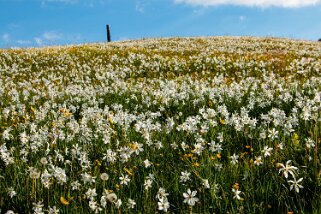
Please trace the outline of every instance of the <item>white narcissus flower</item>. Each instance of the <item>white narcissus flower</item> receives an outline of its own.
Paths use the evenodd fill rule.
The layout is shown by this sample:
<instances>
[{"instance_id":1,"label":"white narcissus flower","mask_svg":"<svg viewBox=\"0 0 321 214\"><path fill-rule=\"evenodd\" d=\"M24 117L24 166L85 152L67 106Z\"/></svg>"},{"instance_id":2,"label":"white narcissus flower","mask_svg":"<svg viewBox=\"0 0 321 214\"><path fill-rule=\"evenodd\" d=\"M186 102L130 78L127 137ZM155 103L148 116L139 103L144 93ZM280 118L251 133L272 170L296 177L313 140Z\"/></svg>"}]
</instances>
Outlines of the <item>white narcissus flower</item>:
<instances>
[{"instance_id":1,"label":"white narcissus flower","mask_svg":"<svg viewBox=\"0 0 321 214\"><path fill-rule=\"evenodd\" d=\"M281 168L279 169L279 173L283 173L281 174L284 175L285 179L286 177L287 179L289 174L293 176L294 179L295 177L295 171L299 169L298 168L294 166L290 165L291 164L291 160L289 160L287 161L285 167L282 163L278 163L277 166L277 167Z\"/></svg>"},{"instance_id":2,"label":"white narcissus flower","mask_svg":"<svg viewBox=\"0 0 321 214\"><path fill-rule=\"evenodd\" d=\"M95 183L95 177L93 177L89 174L86 172L85 173L81 175L83 180L84 184L89 183L90 184Z\"/></svg>"},{"instance_id":3,"label":"white narcissus flower","mask_svg":"<svg viewBox=\"0 0 321 214\"><path fill-rule=\"evenodd\" d=\"M94 210L94 213L99 213L103 210L102 209L97 202L92 199L89 201L89 207L90 207L93 212Z\"/></svg>"},{"instance_id":4,"label":"white narcissus flower","mask_svg":"<svg viewBox=\"0 0 321 214\"><path fill-rule=\"evenodd\" d=\"M308 149L313 148L315 147L315 143L312 139L308 138L307 140L306 138L306 146Z\"/></svg>"},{"instance_id":5,"label":"white narcissus flower","mask_svg":"<svg viewBox=\"0 0 321 214\"><path fill-rule=\"evenodd\" d=\"M162 211L167 212L170 206L170 205L167 198L165 197L161 198L160 197L158 204L158 210Z\"/></svg>"},{"instance_id":6,"label":"white narcissus flower","mask_svg":"<svg viewBox=\"0 0 321 214\"><path fill-rule=\"evenodd\" d=\"M262 151L263 155L264 153L264 157L272 156L271 155L271 151L274 149L272 148L267 147L269 146L264 146L263 150Z\"/></svg>"},{"instance_id":7,"label":"white narcissus flower","mask_svg":"<svg viewBox=\"0 0 321 214\"><path fill-rule=\"evenodd\" d=\"M183 171L185 172L181 172L180 181L180 182L184 183L190 180L190 177L191 173L187 171Z\"/></svg>"},{"instance_id":8,"label":"white narcissus flower","mask_svg":"<svg viewBox=\"0 0 321 214\"><path fill-rule=\"evenodd\" d=\"M133 209L136 205L136 202L132 199L128 199L128 201L127 205L129 209Z\"/></svg>"},{"instance_id":9,"label":"white narcissus flower","mask_svg":"<svg viewBox=\"0 0 321 214\"><path fill-rule=\"evenodd\" d=\"M196 189L195 191L192 191L189 189L188 188L187 193L183 193L184 199L184 203L186 203L191 206L194 206L197 201L198 203L199 199L196 197L195 197L197 193Z\"/></svg>"},{"instance_id":10,"label":"white narcissus flower","mask_svg":"<svg viewBox=\"0 0 321 214\"><path fill-rule=\"evenodd\" d=\"M279 132L274 128L272 130L268 130L269 134L268 135L269 139L270 137L272 141L273 140L277 138L278 138L278 136Z\"/></svg>"},{"instance_id":11,"label":"white narcissus flower","mask_svg":"<svg viewBox=\"0 0 321 214\"><path fill-rule=\"evenodd\" d=\"M233 198L238 200L242 200L241 196L239 195L243 192L237 189L234 189L233 187L232 191L234 194Z\"/></svg>"},{"instance_id":12,"label":"white narcissus flower","mask_svg":"<svg viewBox=\"0 0 321 214\"><path fill-rule=\"evenodd\" d=\"M9 187L7 191L9 196L12 198L17 195L16 191L12 188L14 187Z\"/></svg>"},{"instance_id":13,"label":"white narcissus flower","mask_svg":"<svg viewBox=\"0 0 321 214\"><path fill-rule=\"evenodd\" d=\"M87 192L86 193L87 198L93 200L93 198L97 196L96 189L95 188L91 189L89 188Z\"/></svg>"},{"instance_id":14,"label":"white narcissus flower","mask_svg":"<svg viewBox=\"0 0 321 214\"><path fill-rule=\"evenodd\" d=\"M129 181L130 183L130 177L129 179L128 175L124 175L126 176L122 175L119 179L120 179L120 184L124 185L128 185Z\"/></svg>"},{"instance_id":15,"label":"white narcissus flower","mask_svg":"<svg viewBox=\"0 0 321 214\"><path fill-rule=\"evenodd\" d=\"M149 168L150 167L152 163L147 159L144 161L144 164L145 168Z\"/></svg>"},{"instance_id":16,"label":"white narcissus flower","mask_svg":"<svg viewBox=\"0 0 321 214\"><path fill-rule=\"evenodd\" d=\"M153 180L149 179L146 179L144 183L144 187L146 191L147 190L152 187Z\"/></svg>"},{"instance_id":17,"label":"white narcissus flower","mask_svg":"<svg viewBox=\"0 0 321 214\"><path fill-rule=\"evenodd\" d=\"M294 176L293 180L289 180L288 183L291 183L290 188L290 190L294 189L297 193L299 193L299 189L301 188L305 188L300 184L303 180L303 178L301 178L298 180L297 181L295 177Z\"/></svg>"},{"instance_id":18,"label":"white narcissus flower","mask_svg":"<svg viewBox=\"0 0 321 214\"><path fill-rule=\"evenodd\" d=\"M166 197L170 194L166 193L166 191L164 188L160 187L156 196L157 199L160 200L163 198L168 198Z\"/></svg>"},{"instance_id":19,"label":"white narcissus flower","mask_svg":"<svg viewBox=\"0 0 321 214\"><path fill-rule=\"evenodd\" d=\"M259 157L255 157L255 159L254 164L257 165L258 165L258 166L263 164L262 158L260 155Z\"/></svg>"},{"instance_id":20,"label":"white narcissus flower","mask_svg":"<svg viewBox=\"0 0 321 214\"><path fill-rule=\"evenodd\" d=\"M231 163L234 165L238 163L238 160L239 156L234 153L231 157L230 155L231 161Z\"/></svg>"}]
</instances>

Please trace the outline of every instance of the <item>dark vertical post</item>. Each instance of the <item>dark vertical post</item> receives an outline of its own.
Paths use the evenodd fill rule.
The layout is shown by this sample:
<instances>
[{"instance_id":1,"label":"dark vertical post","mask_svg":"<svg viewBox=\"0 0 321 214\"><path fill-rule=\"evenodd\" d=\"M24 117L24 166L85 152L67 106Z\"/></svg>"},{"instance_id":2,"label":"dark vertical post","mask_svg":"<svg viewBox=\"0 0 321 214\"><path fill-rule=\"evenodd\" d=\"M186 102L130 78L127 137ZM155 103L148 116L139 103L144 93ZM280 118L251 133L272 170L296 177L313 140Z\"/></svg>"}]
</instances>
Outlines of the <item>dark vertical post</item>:
<instances>
[{"instance_id":1,"label":"dark vertical post","mask_svg":"<svg viewBox=\"0 0 321 214\"><path fill-rule=\"evenodd\" d=\"M109 25L106 25L107 33L107 42L111 42L110 28Z\"/></svg>"}]
</instances>

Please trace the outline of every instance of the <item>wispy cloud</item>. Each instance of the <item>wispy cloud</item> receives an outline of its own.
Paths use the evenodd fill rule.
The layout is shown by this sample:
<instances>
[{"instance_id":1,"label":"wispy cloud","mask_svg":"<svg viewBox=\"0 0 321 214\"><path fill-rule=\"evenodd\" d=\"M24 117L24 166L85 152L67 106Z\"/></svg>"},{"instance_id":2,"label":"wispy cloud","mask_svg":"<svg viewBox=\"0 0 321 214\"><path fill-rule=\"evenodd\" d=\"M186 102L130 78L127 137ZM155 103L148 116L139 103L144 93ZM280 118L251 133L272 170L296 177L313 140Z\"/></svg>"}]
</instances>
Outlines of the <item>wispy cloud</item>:
<instances>
[{"instance_id":1,"label":"wispy cloud","mask_svg":"<svg viewBox=\"0 0 321 214\"><path fill-rule=\"evenodd\" d=\"M10 40L10 35L7 33L6 33L1 36L3 37L1 37L4 43L8 43Z\"/></svg>"},{"instance_id":2,"label":"wispy cloud","mask_svg":"<svg viewBox=\"0 0 321 214\"><path fill-rule=\"evenodd\" d=\"M246 17L247 16L242 16L244 15L240 16L239 17L240 22L241 21L245 21Z\"/></svg>"},{"instance_id":3,"label":"wispy cloud","mask_svg":"<svg viewBox=\"0 0 321 214\"><path fill-rule=\"evenodd\" d=\"M64 34L59 32L53 31L46 31L40 36L34 38L34 41L38 46L51 45L55 44L64 40Z\"/></svg>"},{"instance_id":4,"label":"wispy cloud","mask_svg":"<svg viewBox=\"0 0 321 214\"><path fill-rule=\"evenodd\" d=\"M144 5L142 2L138 1L137 3L136 1L135 10L140 13L144 13L145 6Z\"/></svg>"},{"instance_id":5,"label":"wispy cloud","mask_svg":"<svg viewBox=\"0 0 321 214\"><path fill-rule=\"evenodd\" d=\"M72 5L79 4L77 5L82 5L88 7L94 7L98 5L104 5L111 1L109 0L41 0L41 5L44 7L49 6L51 4L59 4Z\"/></svg>"},{"instance_id":6,"label":"wispy cloud","mask_svg":"<svg viewBox=\"0 0 321 214\"><path fill-rule=\"evenodd\" d=\"M60 44L72 44L82 42L83 38L82 37L80 34L66 34L56 31L46 31L39 36L33 38L33 42L29 42L39 46L55 45ZM24 42L28 42L30 41L26 41Z\"/></svg>"},{"instance_id":7,"label":"wispy cloud","mask_svg":"<svg viewBox=\"0 0 321 214\"><path fill-rule=\"evenodd\" d=\"M182 3L189 4L195 6L205 6L226 5L233 5L257 7L276 7L291 8L295 8L309 6L315 5L321 2L321 0L174 0L175 3Z\"/></svg>"},{"instance_id":8,"label":"wispy cloud","mask_svg":"<svg viewBox=\"0 0 321 214\"><path fill-rule=\"evenodd\" d=\"M41 34L32 38L26 38L22 39L20 38L16 38L17 36L12 35L9 33L0 34L0 46L7 47L21 47L40 46L38 47L53 45L75 44L84 42L84 40L81 34L67 34L57 31L46 31Z\"/></svg>"},{"instance_id":9,"label":"wispy cloud","mask_svg":"<svg viewBox=\"0 0 321 214\"><path fill-rule=\"evenodd\" d=\"M43 39L41 38L35 37L34 40L36 44L36 45L41 46L43 45Z\"/></svg>"},{"instance_id":10,"label":"wispy cloud","mask_svg":"<svg viewBox=\"0 0 321 214\"><path fill-rule=\"evenodd\" d=\"M18 40L16 41L18 45L25 46L31 45L32 43L32 41L28 40Z\"/></svg>"},{"instance_id":11,"label":"wispy cloud","mask_svg":"<svg viewBox=\"0 0 321 214\"><path fill-rule=\"evenodd\" d=\"M78 0L42 0L42 2L41 0L42 4L51 3L60 3L69 4L73 4L78 2Z\"/></svg>"},{"instance_id":12,"label":"wispy cloud","mask_svg":"<svg viewBox=\"0 0 321 214\"><path fill-rule=\"evenodd\" d=\"M202 8L198 8L193 10L193 14L198 15L196 16L201 16L205 14L206 13L206 9Z\"/></svg>"},{"instance_id":13,"label":"wispy cloud","mask_svg":"<svg viewBox=\"0 0 321 214\"><path fill-rule=\"evenodd\" d=\"M41 0L41 7L45 8L50 5L53 4L57 3L62 4L66 4L66 5L68 4L69 5L78 3L78 0Z\"/></svg>"},{"instance_id":14,"label":"wispy cloud","mask_svg":"<svg viewBox=\"0 0 321 214\"><path fill-rule=\"evenodd\" d=\"M63 34L58 32L52 31L48 31L43 33L43 38L48 41L53 42L60 40L63 38Z\"/></svg>"}]
</instances>

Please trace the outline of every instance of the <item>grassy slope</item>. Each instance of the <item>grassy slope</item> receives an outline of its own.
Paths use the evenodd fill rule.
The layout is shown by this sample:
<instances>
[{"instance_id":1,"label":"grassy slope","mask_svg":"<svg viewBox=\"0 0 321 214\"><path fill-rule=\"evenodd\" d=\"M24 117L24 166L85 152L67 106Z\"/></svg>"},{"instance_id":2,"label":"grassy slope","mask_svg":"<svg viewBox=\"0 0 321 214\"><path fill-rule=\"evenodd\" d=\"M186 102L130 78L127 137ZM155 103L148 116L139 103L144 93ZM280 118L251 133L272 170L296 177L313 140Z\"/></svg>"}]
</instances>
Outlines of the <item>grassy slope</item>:
<instances>
[{"instance_id":1,"label":"grassy slope","mask_svg":"<svg viewBox=\"0 0 321 214\"><path fill-rule=\"evenodd\" d=\"M321 47L319 43L284 39L237 37L215 37L211 38L177 38L121 42L65 47L53 47L24 50L0 50L2 98L0 105L0 110L11 109L9 118L2 113L0 120L0 134L12 126L12 139L0 139L0 144L18 148L11 154L17 164L7 166L2 162L1 174L7 181L1 184L1 196L5 201L4 208L23 211L31 209L33 203L42 200L46 207L55 205L66 212L78 209L88 211L88 200L81 198L91 186L85 185L78 191L71 191L70 182L76 180L82 181L80 175L85 171L80 164L64 152L65 148L72 149L72 144L78 143L87 154L92 166L87 172L98 178L95 186L100 198L104 188L113 190L124 202L130 197L137 201L137 209L131 212L153 213L157 208L156 193L161 186L167 189L171 212L187 212L190 208L184 203L182 194L189 188L197 190L200 203L192 209L196 212L242 212L247 213L288 211L305 212L320 209L319 151L320 121L305 121L298 116L298 123L290 135L283 135L284 125L277 125L273 122L265 124L261 114L270 114L273 108L282 110L288 120L294 113L293 107L298 108L298 115L303 114L304 106L297 103L302 99L306 106L320 91L320 75ZM37 153L29 152L26 163L20 160L22 148L19 134L26 130L28 136L32 136L31 123L48 131L47 141L52 143L54 131L61 130L67 135L72 135L66 124L71 121L82 122L100 137L90 136L91 146L87 145L81 134L74 135L70 143L63 140L49 148L53 166L65 167L68 182L61 187L54 178L49 192L38 181L36 187L25 168L33 166L43 173L44 167L38 161L45 156L46 145L40 145ZM125 164L118 160L114 165L104 161L102 153L109 149L117 151L122 147L133 146L133 141L143 144L145 151L133 157ZM304 187L299 194L289 190L289 184L276 167L277 163L283 163L291 159L299 169L298 176L304 177ZM176 130L188 119L201 115L200 109L214 109L218 114L208 119L202 118L194 131ZM257 119L258 127L252 128L248 124L237 132L231 118L232 114L245 118L242 114L244 108L248 110L247 115L250 119ZM140 120L147 124L147 118L152 118L152 125L160 125L161 130L150 130L152 146L146 145L146 132L135 129ZM261 156L264 145L273 148L272 156L263 158L263 166L255 165L256 157ZM144 192L143 183L149 173L154 173L156 182L149 192ZM212 152L207 144L213 141L219 142L219 133L223 133L225 139L220 143L224 150ZM74 169L56 160L55 149L74 164ZM261 139L260 135L263 131L268 135L273 128L280 132L277 139ZM118 185L120 174L128 174L132 181L129 186ZM100 128L108 129L111 143L106 145L102 142ZM58 199L67 195L76 197L70 206L63 206ZM19 197L6 198L6 189L11 186L17 186L16 190ZM184 170L191 173L191 181L183 185L179 177ZM204 149L200 156L196 154L194 146L199 139L203 140ZM232 188L241 190L243 201L233 199ZM312 150L306 149L305 142L309 137L317 144ZM121 114L136 117L128 124L122 123ZM230 164L230 158L234 153L240 156L238 165ZM174 130L166 130L168 118L173 118L175 123ZM107 183L102 182L99 177L102 172L107 172L110 177ZM202 186L202 179L208 179L212 189L208 190ZM143 162L147 158L153 163L153 167L146 169ZM205 133L200 127L214 121L216 125L210 125ZM284 101L286 91L293 97L292 101ZM20 97L15 101L12 89L16 90ZM316 108L313 112L318 114L320 103L313 103ZM162 141L163 149L156 149L155 144ZM174 141L180 146L176 151L171 147ZM95 117L100 118L108 127L102 126ZM285 150L278 149L281 142L287 146ZM187 149L181 149L181 142L187 143ZM46 109L44 119L40 116L42 109ZM150 112L158 112L160 116L152 117ZM115 104L121 104L124 110L119 110ZM19 110L19 104L24 104L24 110ZM220 108L225 105L228 115ZM26 98L24 90L31 94ZM26 205L18 209L20 203ZM223 169L217 168L222 163ZM122 209L127 212L125 204ZM115 208L108 207L109 212ZM12 174L16 175L10 180Z\"/></svg>"}]
</instances>

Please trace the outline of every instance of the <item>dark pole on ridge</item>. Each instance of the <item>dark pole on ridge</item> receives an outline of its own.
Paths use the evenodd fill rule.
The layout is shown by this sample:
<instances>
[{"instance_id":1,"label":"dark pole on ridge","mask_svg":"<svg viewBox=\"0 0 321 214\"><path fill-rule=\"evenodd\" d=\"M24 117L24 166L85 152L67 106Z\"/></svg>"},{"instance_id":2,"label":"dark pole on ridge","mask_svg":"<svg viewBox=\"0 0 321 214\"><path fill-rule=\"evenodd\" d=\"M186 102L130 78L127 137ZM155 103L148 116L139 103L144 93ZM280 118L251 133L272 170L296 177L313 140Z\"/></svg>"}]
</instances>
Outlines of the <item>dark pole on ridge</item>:
<instances>
[{"instance_id":1,"label":"dark pole on ridge","mask_svg":"<svg viewBox=\"0 0 321 214\"><path fill-rule=\"evenodd\" d=\"M106 25L107 33L107 42L111 42L110 28L109 25Z\"/></svg>"}]
</instances>

